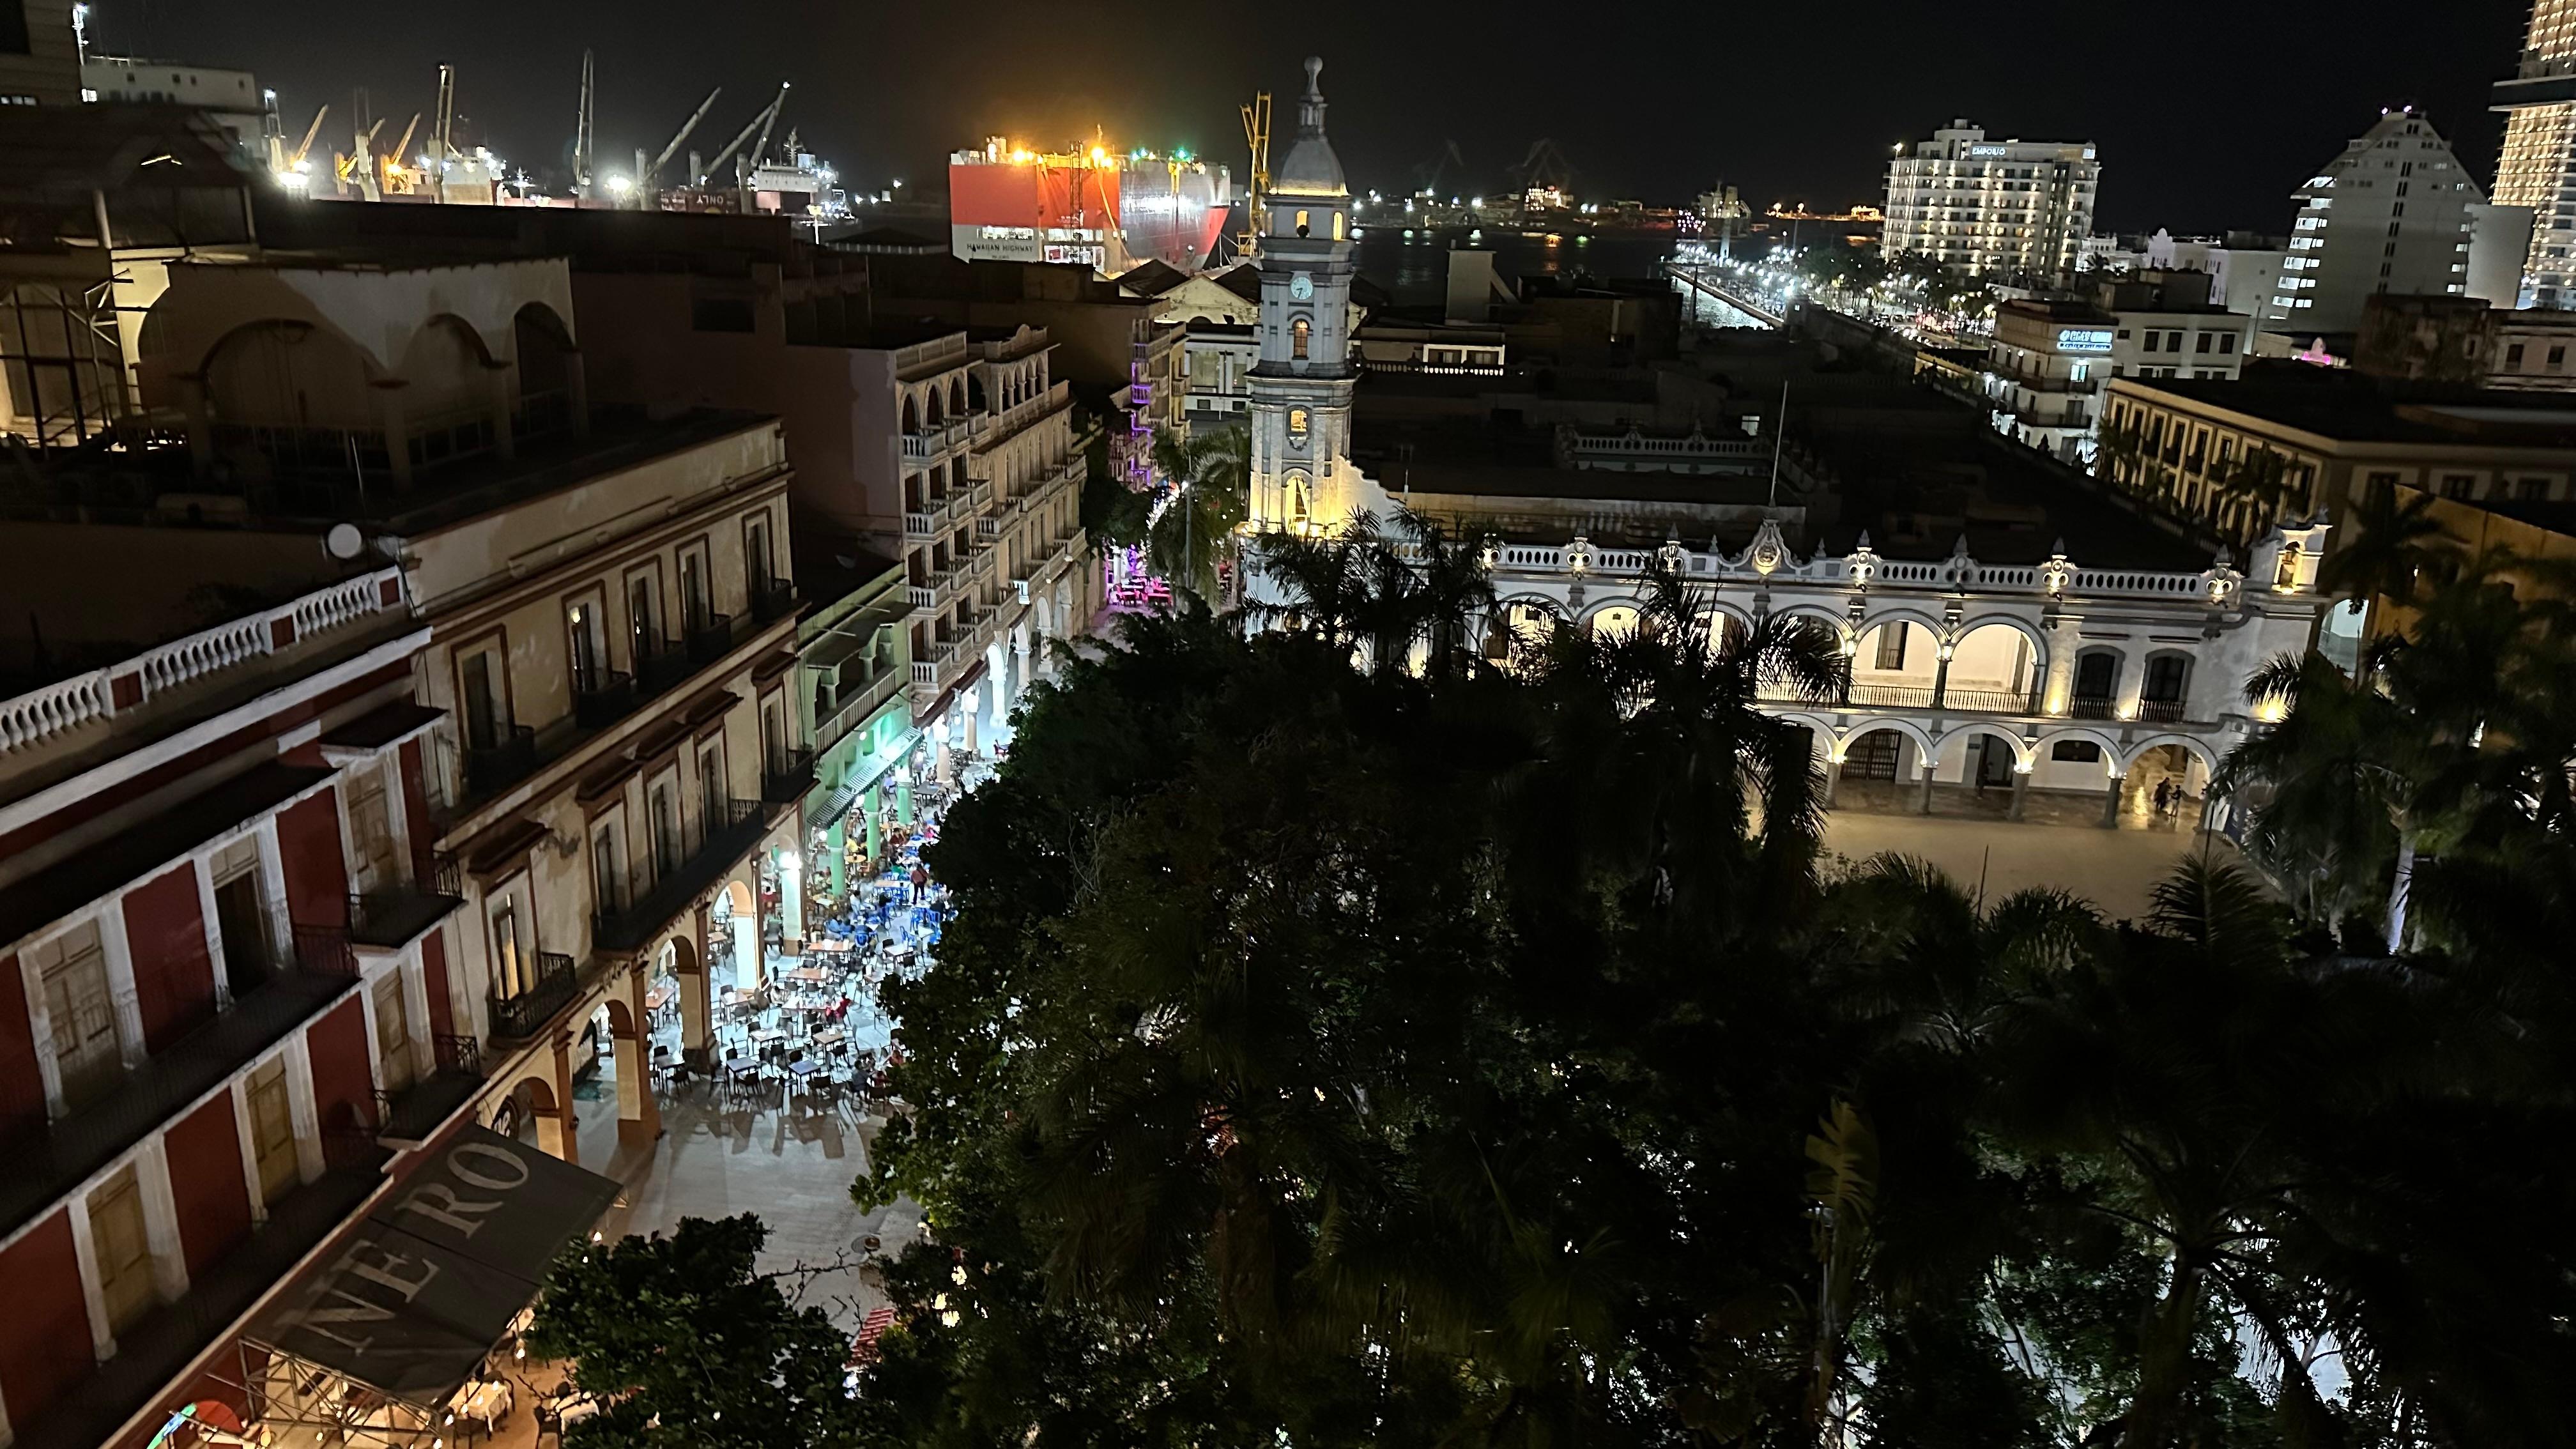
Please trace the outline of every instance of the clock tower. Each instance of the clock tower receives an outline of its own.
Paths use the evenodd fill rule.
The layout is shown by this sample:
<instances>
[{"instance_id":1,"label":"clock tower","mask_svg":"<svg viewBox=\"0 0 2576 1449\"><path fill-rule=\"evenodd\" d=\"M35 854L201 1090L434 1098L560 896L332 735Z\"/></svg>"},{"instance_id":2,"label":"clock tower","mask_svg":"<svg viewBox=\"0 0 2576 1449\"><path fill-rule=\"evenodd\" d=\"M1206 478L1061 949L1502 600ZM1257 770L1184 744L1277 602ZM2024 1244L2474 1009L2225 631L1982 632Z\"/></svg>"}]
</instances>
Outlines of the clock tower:
<instances>
[{"instance_id":1,"label":"clock tower","mask_svg":"<svg viewBox=\"0 0 2576 1449\"><path fill-rule=\"evenodd\" d=\"M1256 528L1331 528L1373 501L1374 490L1352 469L1347 453L1355 372L1349 334L1351 280L1355 271L1350 195L1343 170L1325 134L1325 104L1317 81L1323 62L1310 56L1296 140L1261 196L1256 257L1260 288L1257 362L1249 376L1251 436L1250 520Z\"/></svg>"}]
</instances>

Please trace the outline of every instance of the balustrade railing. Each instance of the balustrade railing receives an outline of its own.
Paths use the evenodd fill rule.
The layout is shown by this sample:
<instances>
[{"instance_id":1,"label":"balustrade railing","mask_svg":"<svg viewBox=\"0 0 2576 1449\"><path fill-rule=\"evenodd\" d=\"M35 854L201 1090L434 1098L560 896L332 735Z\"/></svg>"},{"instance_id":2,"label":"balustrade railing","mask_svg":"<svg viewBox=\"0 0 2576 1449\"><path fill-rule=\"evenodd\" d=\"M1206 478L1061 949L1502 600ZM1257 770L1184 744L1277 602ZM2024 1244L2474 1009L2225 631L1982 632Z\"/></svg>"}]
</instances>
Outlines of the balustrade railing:
<instances>
[{"instance_id":1,"label":"balustrade railing","mask_svg":"<svg viewBox=\"0 0 2576 1449\"><path fill-rule=\"evenodd\" d=\"M0 756L28 749L295 645L377 615L402 609L399 568L388 568L361 574L275 607L149 649L126 660L48 684L0 702ZM396 603L385 603L389 581Z\"/></svg>"},{"instance_id":2,"label":"balustrade railing","mask_svg":"<svg viewBox=\"0 0 2576 1449\"><path fill-rule=\"evenodd\" d=\"M493 1037L521 1041L535 1035L553 1015L570 1002L579 982L573 960L567 953L537 952L529 979L521 988L505 995L495 991L488 999Z\"/></svg>"}]
</instances>

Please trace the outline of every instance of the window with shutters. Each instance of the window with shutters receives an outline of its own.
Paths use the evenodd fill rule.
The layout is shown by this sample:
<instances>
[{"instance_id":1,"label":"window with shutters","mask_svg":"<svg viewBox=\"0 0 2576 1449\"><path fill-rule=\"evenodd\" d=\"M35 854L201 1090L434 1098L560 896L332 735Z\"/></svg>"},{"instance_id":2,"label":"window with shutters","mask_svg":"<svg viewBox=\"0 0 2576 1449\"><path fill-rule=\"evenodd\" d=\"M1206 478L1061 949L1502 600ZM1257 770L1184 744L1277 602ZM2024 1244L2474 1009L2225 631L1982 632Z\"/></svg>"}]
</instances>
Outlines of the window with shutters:
<instances>
[{"instance_id":1,"label":"window with shutters","mask_svg":"<svg viewBox=\"0 0 2576 1449\"><path fill-rule=\"evenodd\" d=\"M514 900L504 899L491 909L490 918L495 994L506 1000L514 997L528 985L525 963L525 943L521 940L518 913Z\"/></svg>"},{"instance_id":2,"label":"window with shutters","mask_svg":"<svg viewBox=\"0 0 2576 1449\"><path fill-rule=\"evenodd\" d=\"M102 1296L111 1334L121 1334L136 1324L157 1300L142 1198L133 1167L127 1166L90 1194L89 1215Z\"/></svg>"},{"instance_id":3,"label":"window with shutters","mask_svg":"<svg viewBox=\"0 0 2576 1449\"><path fill-rule=\"evenodd\" d=\"M344 771L344 788L351 839L357 859L356 890L362 894L394 884L401 878L384 773L380 763L372 761Z\"/></svg>"},{"instance_id":4,"label":"window with shutters","mask_svg":"<svg viewBox=\"0 0 2576 1449\"><path fill-rule=\"evenodd\" d=\"M402 972L396 969L389 971L374 984L371 992L379 1068L383 1087L388 1091L398 1091L410 1084L414 1075Z\"/></svg>"},{"instance_id":5,"label":"window with shutters","mask_svg":"<svg viewBox=\"0 0 2576 1449\"><path fill-rule=\"evenodd\" d=\"M266 908L257 836L247 835L211 856L209 876L215 901L218 934L227 986L236 1001L259 989L272 976L275 954L270 911Z\"/></svg>"},{"instance_id":6,"label":"window with shutters","mask_svg":"<svg viewBox=\"0 0 2576 1449\"><path fill-rule=\"evenodd\" d=\"M1881 627L1875 666L1881 670L1900 670L1904 668L1907 643L1908 624L1902 622L1895 622Z\"/></svg>"},{"instance_id":7,"label":"window with shutters","mask_svg":"<svg viewBox=\"0 0 2576 1449\"><path fill-rule=\"evenodd\" d=\"M286 1065L282 1056L253 1071L247 1082L246 1105L250 1122L254 1161L263 1203L273 1207L300 1183L300 1170L293 1125Z\"/></svg>"},{"instance_id":8,"label":"window with shutters","mask_svg":"<svg viewBox=\"0 0 2576 1449\"><path fill-rule=\"evenodd\" d=\"M76 1111L111 1091L124 1078L121 1045L107 974L107 966L96 923L88 923L28 953L40 975L66 1111Z\"/></svg>"}]
</instances>

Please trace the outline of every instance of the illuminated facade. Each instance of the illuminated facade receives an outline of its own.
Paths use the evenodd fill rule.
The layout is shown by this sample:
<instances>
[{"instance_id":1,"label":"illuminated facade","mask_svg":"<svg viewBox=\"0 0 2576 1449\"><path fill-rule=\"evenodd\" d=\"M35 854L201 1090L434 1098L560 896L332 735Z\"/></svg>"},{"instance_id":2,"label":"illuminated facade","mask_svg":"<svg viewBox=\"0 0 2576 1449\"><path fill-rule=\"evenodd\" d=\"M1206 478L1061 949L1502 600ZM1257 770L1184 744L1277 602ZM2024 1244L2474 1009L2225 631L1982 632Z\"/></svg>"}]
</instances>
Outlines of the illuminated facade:
<instances>
[{"instance_id":1,"label":"illuminated facade","mask_svg":"<svg viewBox=\"0 0 2576 1449\"><path fill-rule=\"evenodd\" d=\"M2388 112L2294 194L2301 203L2278 281L2263 318L2266 329L2305 336L2355 331L2371 294L2463 295L2468 285L2474 208L2486 200L2431 122L2409 110Z\"/></svg>"},{"instance_id":2,"label":"illuminated facade","mask_svg":"<svg viewBox=\"0 0 2576 1449\"><path fill-rule=\"evenodd\" d=\"M2074 271L2091 229L2100 166L2093 143L1990 141L1982 129L1958 119L1926 140L1900 144L1888 170L1882 247L1886 256L1918 255L1975 275L2054 274Z\"/></svg>"},{"instance_id":3,"label":"illuminated facade","mask_svg":"<svg viewBox=\"0 0 2576 1449\"><path fill-rule=\"evenodd\" d=\"M2576 0L2535 0L2516 75L2495 85L2493 103L2510 114L2493 190L2497 205L2532 208L2534 215L2524 285L2531 302L2542 307L2564 307L2576 301L2576 262L2569 255L2576 242L2576 200L2563 189L2576 162Z\"/></svg>"},{"instance_id":4,"label":"illuminated facade","mask_svg":"<svg viewBox=\"0 0 2576 1449\"><path fill-rule=\"evenodd\" d=\"M1379 497L1348 461L1351 402L1357 370L1351 358L1349 293L1356 266L1350 223L1351 196L1324 128L1325 104L1319 89L1320 58L1309 58L1298 135L1263 199L1259 246L1260 320L1256 328L1257 360L1249 378L1252 443L1250 518L1255 527L1327 527Z\"/></svg>"}]
</instances>

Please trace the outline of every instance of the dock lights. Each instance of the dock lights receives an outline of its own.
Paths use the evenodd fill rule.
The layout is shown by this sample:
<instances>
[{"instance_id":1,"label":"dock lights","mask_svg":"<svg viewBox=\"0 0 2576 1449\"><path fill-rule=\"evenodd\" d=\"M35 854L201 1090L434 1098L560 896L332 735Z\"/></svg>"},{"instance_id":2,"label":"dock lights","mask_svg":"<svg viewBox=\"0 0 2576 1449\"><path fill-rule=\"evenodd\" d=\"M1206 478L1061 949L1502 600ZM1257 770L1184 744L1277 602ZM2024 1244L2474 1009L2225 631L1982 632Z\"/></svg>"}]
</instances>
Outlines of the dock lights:
<instances>
[{"instance_id":1,"label":"dock lights","mask_svg":"<svg viewBox=\"0 0 2576 1449\"><path fill-rule=\"evenodd\" d=\"M632 192L634 184L631 179L623 175L613 174L606 178L606 187L611 196L623 198Z\"/></svg>"}]
</instances>

